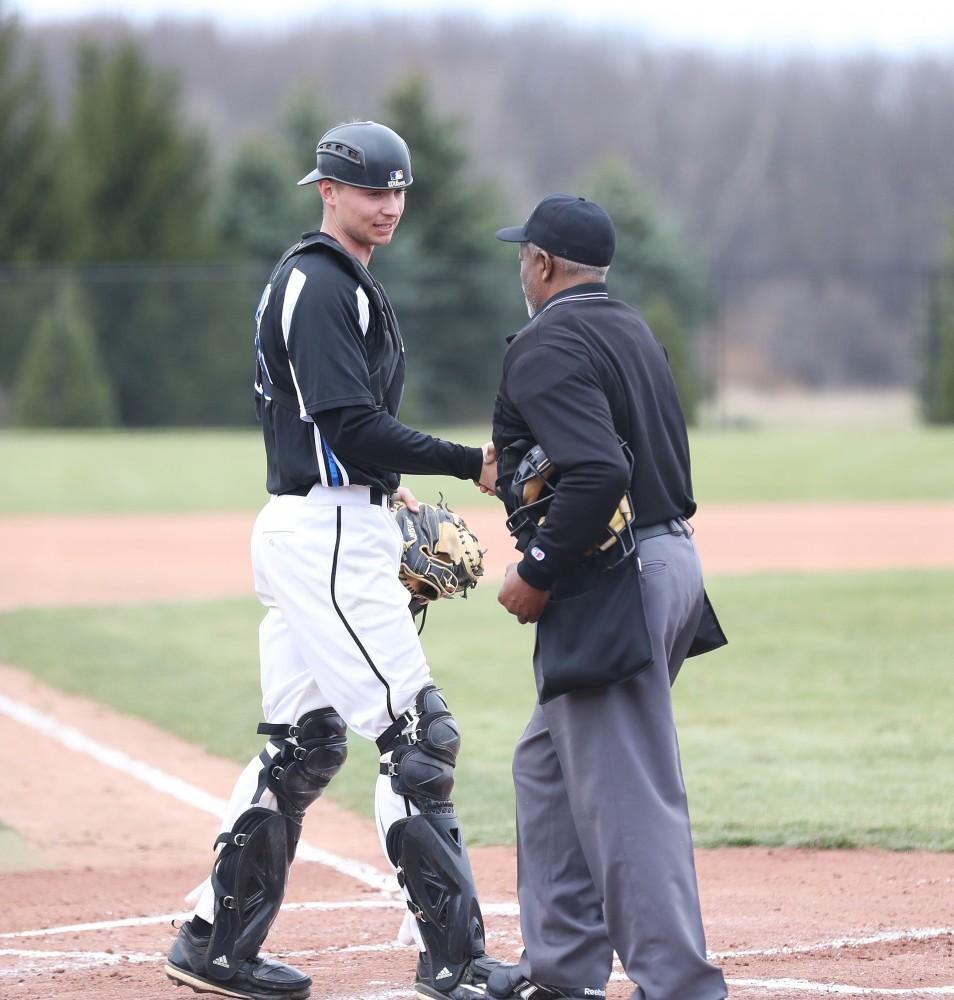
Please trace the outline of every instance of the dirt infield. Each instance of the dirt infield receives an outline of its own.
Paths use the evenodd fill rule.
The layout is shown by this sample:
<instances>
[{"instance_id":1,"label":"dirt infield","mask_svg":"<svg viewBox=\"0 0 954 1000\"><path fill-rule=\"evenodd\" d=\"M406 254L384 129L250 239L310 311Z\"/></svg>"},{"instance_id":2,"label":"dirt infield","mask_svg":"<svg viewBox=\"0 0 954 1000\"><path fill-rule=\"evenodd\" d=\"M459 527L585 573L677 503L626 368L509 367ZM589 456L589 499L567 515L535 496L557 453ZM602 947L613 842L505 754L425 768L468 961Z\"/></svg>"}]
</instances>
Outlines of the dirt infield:
<instances>
[{"instance_id":1,"label":"dirt infield","mask_svg":"<svg viewBox=\"0 0 954 1000\"><path fill-rule=\"evenodd\" d=\"M251 576L248 543L253 514L201 514L157 516L21 517L0 519L0 608L57 603L113 603L250 594ZM707 573L741 573L768 570L824 570L954 566L954 502L913 503L709 506L693 520L696 537ZM488 578L499 578L516 555L499 512L476 507L462 512L485 546Z\"/></svg>"},{"instance_id":2,"label":"dirt infield","mask_svg":"<svg viewBox=\"0 0 954 1000\"><path fill-rule=\"evenodd\" d=\"M222 796L238 770L146 724L48 688L22 672L0 666L0 770L4 817L32 847L32 861L0 876L5 905L0 923L0 996L14 1000L42 998L170 998L173 989L161 974L161 958L172 936L171 917L184 908L183 894L205 876L217 823L208 803L183 801L191 789ZM919 853L728 850L698 851L698 865L711 950L722 964L737 996L789 998L820 995L822 983L838 985L840 996L954 996L954 929L951 918L954 856ZM366 868L353 877L336 865L300 861L294 870L286 907L269 941L275 952L308 969L316 979L315 996L362 1000L407 996L415 959L410 951L390 947L402 911L392 895L371 884ZM520 941L514 903L514 855L504 848L476 848L473 855L494 953L514 957ZM310 846L380 870L383 866L373 825L321 799L307 816L303 840ZM609 995L616 1000L630 992L622 981L613 983ZM157 787L160 777L180 779L186 786ZM48 787L50 775L63 775L61 784Z\"/></svg>"},{"instance_id":3,"label":"dirt infield","mask_svg":"<svg viewBox=\"0 0 954 1000\"><path fill-rule=\"evenodd\" d=\"M19 670L0 665L0 818L18 833L19 844L0 831L0 998L16 1000L47 998L179 998L161 972L173 916L185 908L183 894L206 875L220 798L230 789L237 769L145 723L46 687ZM784 1000L821 996L954 997L954 854L729 849L697 852L710 951L725 969L734 997ZM249 593L247 538L251 517L29 519L0 522L0 607L56 602L89 603ZM293 872L286 906L268 942L271 950L314 975L316 1000L384 1000L411 996L414 953L392 945L402 905L389 889L373 824L321 800L307 816L300 860ZM709 572L954 565L954 505L920 504L904 506L713 509L698 521L697 534ZM509 848L478 848L472 852L494 954L514 958L520 943L514 893L515 859ZM467 513L490 549L489 573L498 576L510 556L506 538L483 514ZM618 978L609 987L612 1000L629 997L631 986Z\"/></svg>"}]
</instances>

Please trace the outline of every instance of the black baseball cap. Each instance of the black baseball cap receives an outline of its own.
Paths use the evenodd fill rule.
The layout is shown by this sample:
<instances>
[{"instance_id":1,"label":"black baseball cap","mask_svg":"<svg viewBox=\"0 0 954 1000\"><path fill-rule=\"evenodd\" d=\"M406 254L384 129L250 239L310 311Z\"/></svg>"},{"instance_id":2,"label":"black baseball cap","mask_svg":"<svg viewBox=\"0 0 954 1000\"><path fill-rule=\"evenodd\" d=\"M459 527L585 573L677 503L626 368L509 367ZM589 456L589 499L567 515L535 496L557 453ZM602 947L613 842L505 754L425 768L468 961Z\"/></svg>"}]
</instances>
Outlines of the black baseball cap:
<instances>
[{"instance_id":1,"label":"black baseball cap","mask_svg":"<svg viewBox=\"0 0 954 1000\"><path fill-rule=\"evenodd\" d=\"M547 196L538 203L523 226L500 229L496 234L497 240L520 243L531 242L555 256L589 266L606 267L611 263L615 248L615 228L609 215L597 204L580 197L557 193Z\"/></svg>"}]
</instances>

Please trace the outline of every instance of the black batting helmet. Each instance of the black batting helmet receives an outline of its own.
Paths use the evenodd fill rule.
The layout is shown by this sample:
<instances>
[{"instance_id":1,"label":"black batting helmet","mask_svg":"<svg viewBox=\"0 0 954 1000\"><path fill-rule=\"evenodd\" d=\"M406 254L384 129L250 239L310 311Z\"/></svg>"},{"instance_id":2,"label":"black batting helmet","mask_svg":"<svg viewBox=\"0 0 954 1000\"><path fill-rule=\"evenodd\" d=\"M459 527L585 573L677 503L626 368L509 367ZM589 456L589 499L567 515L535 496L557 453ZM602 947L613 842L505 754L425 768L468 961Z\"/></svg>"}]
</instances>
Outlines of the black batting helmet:
<instances>
[{"instance_id":1,"label":"black batting helmet","mask_svg":"<svg viewBox=\"0 0 954 1000\"><path fill-rule=\"evenodd\" d=\"M355 122L336 126L322 136L317 146L317 167L297 183L304 185L324 179L332 179L351 186L370 189L404 189L412 183L410 154L406 142L395 132L386 126L373 122Z\"/></svg>"}]
</instances>

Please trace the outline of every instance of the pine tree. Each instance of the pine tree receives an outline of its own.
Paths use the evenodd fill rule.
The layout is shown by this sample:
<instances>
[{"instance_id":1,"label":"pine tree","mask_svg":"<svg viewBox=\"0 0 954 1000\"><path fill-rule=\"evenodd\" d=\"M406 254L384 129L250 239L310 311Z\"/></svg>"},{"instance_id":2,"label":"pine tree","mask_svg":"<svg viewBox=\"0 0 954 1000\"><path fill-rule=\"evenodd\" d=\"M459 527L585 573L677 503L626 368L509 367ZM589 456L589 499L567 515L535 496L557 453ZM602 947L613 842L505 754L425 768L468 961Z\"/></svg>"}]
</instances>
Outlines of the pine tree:
<instances>
[{"instance_id":1,"label":"pine tree","mask_svg":"<svg viewBox=\"0 0 954 1000\"><path fill-rule=\"evenodd\" d=\"M290 98L282 115L279 134L282 146L291 162L294 182L313 168L318 141L325 131L335 124L315 85L304 84Z\"/></svg>"},{"instance_id":2,"label":"pine tree","mask_svg":"<svg viewBox=\"0 0 954 1000\"><path fill-rule=\"evenodd\" d=\"M695 422L701 393L697 373L689 355L690 343L683 325L669 300L660 294L643 303L641 310L643 316L656 338L665 348L677 387L682 408L687 422L691 424Z\"/></svg>"},{"instance_id":3,"label":"pine tree","mask_svg":"<svg viewBox=\"0 0 954 1000\"><path fill-rule=\"evenodd\" d=\"M331 124L323 106L310 89L293 97L284 113L277 138L250 137L239 148L228 168L217 208L218 223L230 255L270 264L307 229L317 228L320 223L321 207L312 190L299 189L295 183L314 166L317 141Z\"/></svg>"},{"instance_id":4,"label":"pine tree","mask_svg":"<svg viewBox=\"0 0 954 1000\"><path fill-rule=\"evenodd\" d=\"M116 420L116 402L98 350L95 335L86 317L83 301L74 284L70 283L60 290L52 306L41 316L34 329L15 384L12 409L13 422L20 426L45 427L100 427L113 425Z\"/></svg>"},{"instance_id":5,"label":"pine tree","mask_svg":"<svg viewBox=\"0 0 954 1000\"><path fill-rule=\"evenodd\" d=\"M705 316L708 303L702 266L657 211L650 195L627 165L619 159L609 159L581 183L579 193L599 203L613 218L617 236L616 251L608 279L610 294L629 303L641 311L656 335L666 348L687 419L694 419L701 392L701 385L693 352L694 335Z\"/></svg>"},{"instance_id":6,"label":"pine tree","mask_svg":"<svg viewBox=\"0 0 954 1000\"><path fill-rule=\"evenodd\" d=\"M270 264L305 230L312 227L308 211L318 207L308 203L301 189L296 190L289 159L281 151L257 138L251 138L240 146L228 168L219 207L219 224L231 256Z\"/></svg>"},{"instance_id":7,"label":"pine tree","mask_svg":"<svg viewBox=\"0 0 954 1000\"><path fill-rule=\"evenodd\" d=\"M469 152L461 136L461 122L453 117L438 115L428 95L426 80L420 75L412 75L398 84L386 102L387 115L385 122L403 137L411 150L414 184L407 191L408 214L401 226L412 230L430 253L446 255L455 259L487 260L495 255L492 221L501 210L500 200L491 184L475 181L469 170Z\"/></svg>"},{"instance_id":8,"label":"pine tree","mask_svg":"<svg viewBox=\"0 0 954 1000\"><path fill-rule=\"evenodd\" d=\"M382 278L396 306L409 356L407 418L415 422L472 419L489 420L507 334L520 327L525 318L516 267L507 249L493 239L495 230L509 214L490 185L474 180L469 171L470 154L460 135L460 123L435 111L422 78L415 75L400 83L389 97L383 122L396 130L409 144L414 182L407 191L405 213L393 245L372 257L372 269Z\"/></svg>"},{"instance_id":9,"label":"pine tree","mask_svg":"<svg viewBox=\"0 0 954 1000\"><path fill-rule=\"evenodd\" d=\"M151 69L133 43L129 42L108 53L86 42L78 52L78 71L69 138L69 173L81 224L73 249L75 259L87 261L178 261L206 257L211 249L207 144L203 136L186 128L181 120L177 85L171 76Z\"/></svg>"},{"instance_id":10,"label":"pine tree","mask_svg":"<svg viewBox=\"0 0 954 1000\"><path fill-rule=\"evenodd\" d=\"M952 227L943 259L942 267L936 282L928 322L928 345L922 393L923 411L927 422L937 424L954 424L954 227Z\"/></svg>"},{"instance_id":11,"label":"pine tree","mask_svg":"<svg viewBox=\"0 0 954 1000\"><path fill-rule=\"evenodd\" d=\"M22 262L59 256L59 242L62 237L60 214L63 193L60 142L54 127L50 102L37 62L23 51L22 36L15 21L5 13L0 4L0 174L4 193L0 201L0 262Z\"/></svg>"},{"instance_id":12,"label":"pine tree","mask_svg":"<svg viewBox=\"0 0 954 1000\"><path fill-rule=\"evenodd\" d=\"M89 264L105 262L164 264L207 259L216 248L212 229L208 153L205 138L183 125L177 85L171 75L152 69L132 41L108 51L86 42L78 50L77 77L68 137L68 172L78 224L70 247L73 260ZM197 341L206 336L208 323L201 327L192 318L210 295L211 285L202 282L176 283L173 271L155 267L149 272L102 268L86 286L92 324L98 334L109 376L117 395L123 424L138 426L181 422L179 389ZM245 347L236 339L235 350Z\"/></svg>"}]
</instances>

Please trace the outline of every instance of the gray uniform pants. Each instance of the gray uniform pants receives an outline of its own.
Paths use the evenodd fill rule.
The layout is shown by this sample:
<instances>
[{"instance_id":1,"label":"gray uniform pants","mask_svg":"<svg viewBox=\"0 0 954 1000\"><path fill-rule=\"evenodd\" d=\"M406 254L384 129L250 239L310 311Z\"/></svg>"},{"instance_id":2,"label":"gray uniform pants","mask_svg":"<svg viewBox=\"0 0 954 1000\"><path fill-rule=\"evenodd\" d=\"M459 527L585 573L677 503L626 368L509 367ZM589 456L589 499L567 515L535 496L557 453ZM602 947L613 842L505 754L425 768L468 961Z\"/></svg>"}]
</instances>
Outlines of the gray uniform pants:
<instances>
[{"instance_id":1,"label":"gray uniform pants","mask_svg":"<svg viewBox=\"0 0 954 1000\"><path fill-rule=\"evenodd\" d=\"M718 1000L728 995L722 972L707 962L686 799L669 689L684 660L700 618L703 598L702 571L690 537L667 534L648 539L641 544L643 596L655 663L631 681L610 688L564 695L536 708L515 752L513 767L517 804L518 888L525 953L521 961L522 972L536 982L562 987L604 986L609 977L615 949L628 976L639 985L632 1000Z\"/></svg>"}]
</instances>

